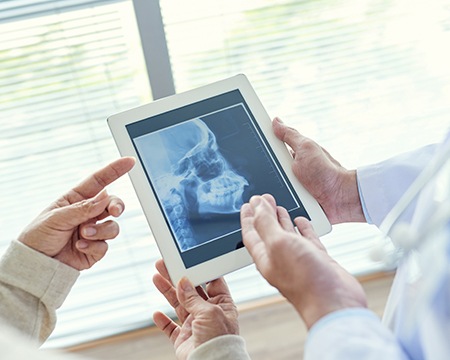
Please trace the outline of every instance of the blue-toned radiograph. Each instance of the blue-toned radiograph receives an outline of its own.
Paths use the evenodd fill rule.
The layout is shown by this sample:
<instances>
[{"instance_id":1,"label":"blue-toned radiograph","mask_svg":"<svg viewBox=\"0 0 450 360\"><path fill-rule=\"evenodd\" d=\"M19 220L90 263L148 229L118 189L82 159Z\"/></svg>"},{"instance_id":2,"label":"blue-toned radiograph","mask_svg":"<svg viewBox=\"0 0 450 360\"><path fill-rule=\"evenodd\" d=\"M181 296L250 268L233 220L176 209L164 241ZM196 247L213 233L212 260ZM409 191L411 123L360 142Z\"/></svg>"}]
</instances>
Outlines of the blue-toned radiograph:
<instances>
[{"instance_id":1,"label":"blue-toned radiograph","mask_svg":"<svg viewBox=\"0 0 450 360\"><path fill-rule=\"evenodd\" d=\"M293 187L288 180L261 126L248 106L239 90L232 91L146 118L126 126L128 134L133 143L150 185L157 199L159 208L154 208L154 212L163 211L165 221L173 236L169 240L175 242L184 265L188 268L239 249L243 247L239 210L244 202L248 202L253 195L270 193L277 199L277 203L287 209L292 219L299 216L309 217Z\"/></svg>"},{"instance_id":2,"label":"blue-toned radiograph","mask_svg":"<svg viewBox=\"0 0 450 360\"><path fill-rule=\"evenodd\" d=\"M177 163L174 169L174 174L183 176L181 183L186 195L185 201L189 209L193 211L198 210L198 214L219 213L226 214L238 212L243 203L242 196L245 187L248 183L246 179L235 172L221 154L218 149L215 135L212 133L204 122L200 120L192 120L189 125L196 125L190 129L195 137L199 135L199 142L182 157ZM182 125L177 130L184 131ZM188 136L192 133L184 133L184 136Z\"/></svg>"},{"instance_id":3,"label":"blue-toned radiograph","mask_svg":"<svg viewBox=\"0 0 450 360\"><path fill-rule=\"evenodd\" d=\"M205 240L195 234L195 223L202 222L207 223L208 219L219 214L226 216L238 213L243 203L243 196L244 190L248 183L247 179L236 172L219 150L215 135L202 120L197 118L136 138L135 142L147 172L151 180L175 235L179 246L182 251L192 248Z\"/></svg>"}]
</instances>

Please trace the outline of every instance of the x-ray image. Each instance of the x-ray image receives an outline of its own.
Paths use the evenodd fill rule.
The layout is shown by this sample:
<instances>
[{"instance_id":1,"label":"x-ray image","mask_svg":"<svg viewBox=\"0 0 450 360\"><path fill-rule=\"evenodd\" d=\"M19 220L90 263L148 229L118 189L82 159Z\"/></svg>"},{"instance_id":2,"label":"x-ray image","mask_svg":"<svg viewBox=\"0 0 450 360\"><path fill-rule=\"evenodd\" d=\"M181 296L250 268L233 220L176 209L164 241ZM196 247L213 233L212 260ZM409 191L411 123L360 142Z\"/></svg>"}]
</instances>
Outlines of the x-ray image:
<instances>
[{"instance_id":1,"label":"x-ray image","mask_svg":"<svg viewBox=\"0 0 450 360\"><path fill-rule=\"evenodd\" d=\"M202 119L195 118L134 139L144 165L153 185L181 251L185 251L203 243L239 229L238 221L240 208L244 202L243 195L245 188L249 185L248 181L243 175L238 173L220 151L216 136Z\"/></svg>"},{"instance_id":2,"label":"x-ray image","mask_svg":"<svg viewBox=\"0 0 450 360\"><path fill-rule=\"evenodd\" d=\"M285 175L270 150L240 94L233 92L144 120L133 125L129 130L141 162L171 231L186 268L237 249L243 246L240 222L240 207L255 194L270 193L277 199L277 203L288 210L292 218L299 216L308 216L297 196L287 182Z\"/></svg>"}]
</instances>

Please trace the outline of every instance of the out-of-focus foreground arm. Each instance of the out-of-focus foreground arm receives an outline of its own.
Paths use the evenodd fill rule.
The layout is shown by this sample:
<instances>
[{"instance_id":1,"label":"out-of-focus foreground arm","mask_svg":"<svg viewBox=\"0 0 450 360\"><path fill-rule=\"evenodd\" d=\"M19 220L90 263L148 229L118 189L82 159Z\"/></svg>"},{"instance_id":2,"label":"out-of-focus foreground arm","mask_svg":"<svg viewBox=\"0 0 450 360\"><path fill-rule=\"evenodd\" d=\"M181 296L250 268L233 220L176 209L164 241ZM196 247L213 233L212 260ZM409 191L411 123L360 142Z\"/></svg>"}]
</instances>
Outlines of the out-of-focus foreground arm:
<instances>
[{"instance_id":1,"label":"out-of-focus foreground arm","mask_svg":"<svg viewBox=\"0 0 450 360\"><path fill-rule=\"evenodd\" d=\"M13 241L0 261L0 316L2 323L16 329L31 340L41 343L45 341L54 329L56 321L56 311L62 304L79 275L78 271L56 260L38 252L17 241Z\"/></svg>"}]
</instances>

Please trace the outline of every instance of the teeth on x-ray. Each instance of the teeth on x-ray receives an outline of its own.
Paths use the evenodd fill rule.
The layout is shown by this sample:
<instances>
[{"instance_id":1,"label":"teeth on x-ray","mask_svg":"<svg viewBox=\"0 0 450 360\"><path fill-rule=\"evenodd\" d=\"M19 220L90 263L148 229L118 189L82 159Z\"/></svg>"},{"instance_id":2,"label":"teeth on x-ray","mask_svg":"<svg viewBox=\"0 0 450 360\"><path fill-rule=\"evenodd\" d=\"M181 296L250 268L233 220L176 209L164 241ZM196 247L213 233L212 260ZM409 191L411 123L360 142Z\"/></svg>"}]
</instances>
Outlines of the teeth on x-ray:
<instances>
[{"instance_id":1,"label":"teeth on x-ray","mask_svg":"<svg viewBox=\"0 0 450 360\"><path fill-rule=\"evenodd\" d=\"M178 162L175 173L180 175L184 175L185 180L181 182L179 187L180 193L185 195L186 204L192 204L192 199L194 199L199 214L218 213L226 214L238 212L243 203L242 197L245 186L249 184L246 179L235 172L219 151L215 135L202 120L194 120L189 123L196 125L189 130L195 132L195 136L200 138L196 145L187 151L185 155Z\"/></svg>"},{"instance_id":2,"label":"teeth on x-ray","mask_svg":"<svg viewBox=\"0 0 450 360\"><path fill-rule=\"evenodd\" d=\"M145 164L151 176L180 249L187 250L206 240L207 235L196 233L200 222L204 223L206 218L215 214L234 214L238 213L243 203L244 188L249 184L245 178L236 173L227 160L221 153L215 135L203 121L198 118L186 121L153 134L148 137L143 137L137 141L141 153L156 154L155 161L150 160Z\"/></svg>"},{"instance_id":3,"label":"teeth on x-ray","mask_svg":"<svg viewBox=\"0 0 450 360\"><path fill-rule=\"evenodd\" d=\"M246 181L243 183L240 179L240 175L236 180L236 174L230 170L222 174L222 177L211 180L200 185L197 192L199 205L199 213L227 213L238 212L243 203L242 198L243 190L243 185L249 185Z\"/></svg>"}]
</instances>

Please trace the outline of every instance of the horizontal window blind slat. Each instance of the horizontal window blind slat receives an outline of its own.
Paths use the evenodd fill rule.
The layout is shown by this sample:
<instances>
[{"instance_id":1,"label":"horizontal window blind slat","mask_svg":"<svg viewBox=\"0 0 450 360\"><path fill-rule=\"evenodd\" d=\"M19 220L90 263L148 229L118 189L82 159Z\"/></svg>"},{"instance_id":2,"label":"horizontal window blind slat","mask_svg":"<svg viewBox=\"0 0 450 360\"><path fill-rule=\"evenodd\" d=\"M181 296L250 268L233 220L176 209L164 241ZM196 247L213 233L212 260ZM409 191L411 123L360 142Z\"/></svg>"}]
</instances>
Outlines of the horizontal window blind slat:
<instances>
[{"instance_id":1,"label":"horizontal window blind slat","mask_svg":"<svg viewBox=\"0 0 450 360\"><path fill-rule=\"evenodd\" d=\"M67 11L82 8L96 6L103 4L118 2L120 0L36 0L38 1L30 0L9 0L0 2L0 22L9 22L37 16L43 16L57 12Z\"/></svg>"}]
</instances>

